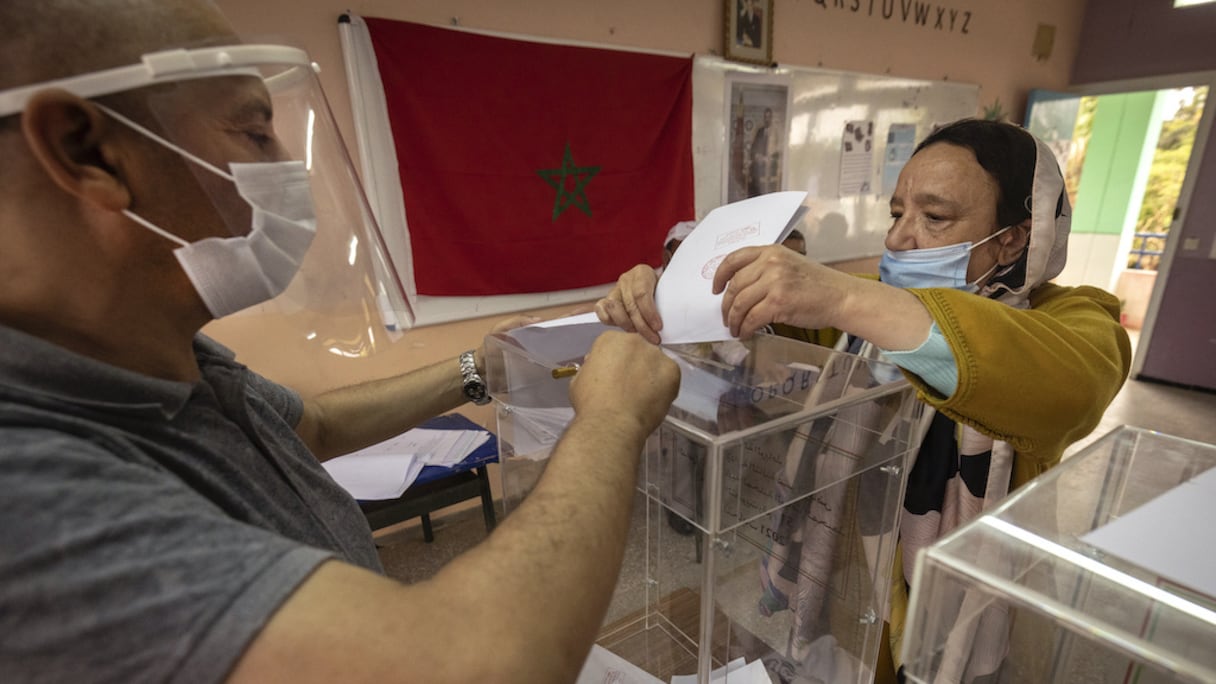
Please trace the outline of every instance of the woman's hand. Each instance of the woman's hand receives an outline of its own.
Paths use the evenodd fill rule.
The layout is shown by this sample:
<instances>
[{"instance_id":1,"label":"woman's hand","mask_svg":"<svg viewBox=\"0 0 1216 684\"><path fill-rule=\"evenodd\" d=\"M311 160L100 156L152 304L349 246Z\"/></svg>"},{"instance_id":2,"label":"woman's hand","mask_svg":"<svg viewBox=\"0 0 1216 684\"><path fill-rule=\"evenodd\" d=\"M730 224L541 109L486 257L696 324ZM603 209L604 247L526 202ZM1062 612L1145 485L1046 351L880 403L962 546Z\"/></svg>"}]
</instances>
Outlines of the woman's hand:
<instances>
[{"instance_id":1,"label":"woman's hand","mask_svg":"<svg viewBox=\"0 0 1216 684\"><path fill-rule=\"evenodd\" d=\"M620 276L616 285L608 295L597 302L595 306L595 312L602 323L615 326L629 332L636 332L649 342L659 344L661 340L659 333L663 326L658 313L654 297L654 293L658 278L654 268L641 263Z\"/></svg>"},{"instance_id":2,"label":"woman's hand","mask_svg":"<svg viewBox=\"0 0 1216 684\"><path fill-rule=\"evenodd\" d=\"M933 319L918 298L906 291L880 282L851 275L806 259L794 251L776 245L744 248L730 254L717 269L713 285L715 293L724 292L722 307L724 322L733 334L745 340L769 323L780 323L804 329L834 328L863 338L885 350L907 350L917 348L928 336Z\"/></svg>"},{"instance_id":3,"label":"woman's hand","mask_svg":"<svg viewBox=\"0 0 1216 684\"><path fill-rule=\"evenodd\" d=\"M729 254L716 271L713 284L714 293L724 293L722 305L723 321L735 336L748 340L757 330L771 323L781 323L802 328L840 327L838 321L842 305L851 288L860 279L812 262L795 252L780 245L744 248Z\"/></svg>"}]
</instances>

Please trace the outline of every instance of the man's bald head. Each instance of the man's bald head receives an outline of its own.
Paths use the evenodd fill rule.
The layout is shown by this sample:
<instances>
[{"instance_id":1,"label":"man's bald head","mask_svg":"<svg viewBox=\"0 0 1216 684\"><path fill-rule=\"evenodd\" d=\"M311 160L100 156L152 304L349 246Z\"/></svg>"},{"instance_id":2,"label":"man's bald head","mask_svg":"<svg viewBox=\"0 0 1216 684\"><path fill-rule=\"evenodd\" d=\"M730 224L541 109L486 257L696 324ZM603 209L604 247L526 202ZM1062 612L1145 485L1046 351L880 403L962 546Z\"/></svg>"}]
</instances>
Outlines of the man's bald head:
<instances>
[{"instance_id":1,"label":"man's bald head","mask_svg":"<svg viewBox=\"0 0 1216 684\"><path fill-rule=\"evenodd\" d=\"M0 61L0 90L135 63L145 53L168 48L231 41L235 35L227 21L215 6L203 0L8 0L0 5Z\"/></svg>"},{"instance_id":2,"label":"man's bald head","mask_svg":"<svg viewBox=\"0 0 1216 684\"><path fill-rule=\"evenodd\" d=\"M4 90L137 63L144 53L179 47L189 47L236 42L236 36L223 14L208 0L3 0L0 4L0 90ZM20 141L20 112L0 118L0 156L12 160L26 149ZM133 91L99 98L103 103L142 119L146 92ZM12 174L23 172L16 163L0 164L0 185L12 186Z\"/></svg>"},{"instance_id":3,"label":"man's bald head","mask_svg":"<svg viewBox=\"0 0 1216 684\"><path fill-rule=\"evenodd\" d=\"M232 43L236 35L218 8L206 0L4 0L0 9L0 91L12 88L137 63L143 54L170 48ZM20 114L0 118L0 133L16 129ZM120 94L105 101L116 104L128 98Z\"/></svg>"}]
</instances>

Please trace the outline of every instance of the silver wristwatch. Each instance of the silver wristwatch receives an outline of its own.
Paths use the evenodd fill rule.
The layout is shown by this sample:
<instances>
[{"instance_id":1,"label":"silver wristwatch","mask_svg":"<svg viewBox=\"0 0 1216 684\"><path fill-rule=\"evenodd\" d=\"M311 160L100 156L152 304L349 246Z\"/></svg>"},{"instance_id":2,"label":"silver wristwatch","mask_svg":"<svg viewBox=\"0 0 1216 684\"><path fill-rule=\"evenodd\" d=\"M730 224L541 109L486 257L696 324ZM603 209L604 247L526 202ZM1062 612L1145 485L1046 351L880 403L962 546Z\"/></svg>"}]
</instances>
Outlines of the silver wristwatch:
<instances>
[{"instance_id":1,"label":"silver wristwatch","mask_svg":"<svg viewBox=\"0 0 1216 684\"><path fill-rule=\"evenodd\" d=\"M491 399L488 393L486 383L476 368L474 351L470 350L460 354L459 362L463 385L463 394L470 401L476 405L486 405Z\"/></svg>"}]
</instances>

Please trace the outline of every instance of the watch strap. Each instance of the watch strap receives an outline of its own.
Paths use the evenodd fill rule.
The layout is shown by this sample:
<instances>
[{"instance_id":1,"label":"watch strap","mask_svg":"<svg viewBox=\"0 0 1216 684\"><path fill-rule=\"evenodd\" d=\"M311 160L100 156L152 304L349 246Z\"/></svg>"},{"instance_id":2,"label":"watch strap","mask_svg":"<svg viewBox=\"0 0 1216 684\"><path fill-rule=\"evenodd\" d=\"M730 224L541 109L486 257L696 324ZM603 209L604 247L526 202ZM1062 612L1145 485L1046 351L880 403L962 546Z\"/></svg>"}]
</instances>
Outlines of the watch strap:
<instances>
[{"instance_id":1,"label":"watch strap","mask_svg":"<svg viewBox=\"0 0 1216 684\"><path fill-rule=\"evenodd\" d=\"M477 406L487 404L490 400L485 381L476 368L475 353L472 349L461 354L459 358L459 365L462 378L462 391L466 398Z\"/></svg>"}]
</instances>

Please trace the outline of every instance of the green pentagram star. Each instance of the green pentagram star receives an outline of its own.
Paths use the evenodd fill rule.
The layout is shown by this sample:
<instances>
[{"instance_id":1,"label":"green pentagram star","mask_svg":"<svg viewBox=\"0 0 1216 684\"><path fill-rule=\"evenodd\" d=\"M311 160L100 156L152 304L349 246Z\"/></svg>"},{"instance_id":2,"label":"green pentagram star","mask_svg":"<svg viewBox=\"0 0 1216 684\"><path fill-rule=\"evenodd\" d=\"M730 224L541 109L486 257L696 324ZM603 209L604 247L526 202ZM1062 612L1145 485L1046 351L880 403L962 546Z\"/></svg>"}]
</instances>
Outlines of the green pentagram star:
<instances>
[{"instance_id":1,"label":"green pentagram star","mask_svg":"<svg viewBox=\"0 0 1216 684\"><path fill-rule=\"evenodd\" d=\"M601 166L581 167L575 166L568 141L565 147L561 168L536 171L543 180L557 191L551 219L555 221L569 206L574 205L590 217L592 212L584 190L589 181L599 172ZM566 178L574 179L574 188L566 189Z\"/></svg>"}]
</instances>

